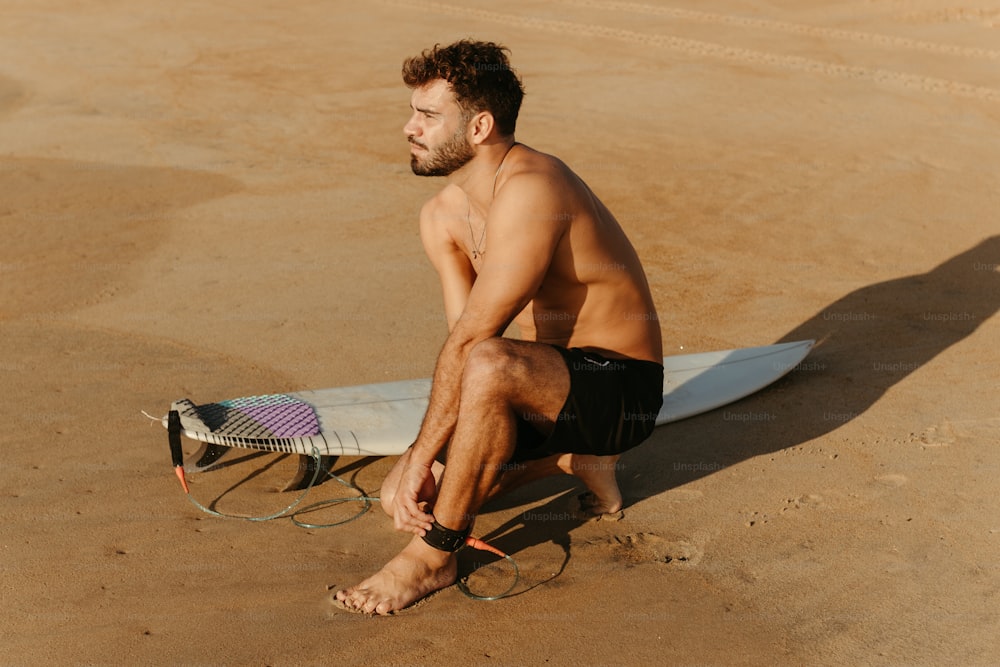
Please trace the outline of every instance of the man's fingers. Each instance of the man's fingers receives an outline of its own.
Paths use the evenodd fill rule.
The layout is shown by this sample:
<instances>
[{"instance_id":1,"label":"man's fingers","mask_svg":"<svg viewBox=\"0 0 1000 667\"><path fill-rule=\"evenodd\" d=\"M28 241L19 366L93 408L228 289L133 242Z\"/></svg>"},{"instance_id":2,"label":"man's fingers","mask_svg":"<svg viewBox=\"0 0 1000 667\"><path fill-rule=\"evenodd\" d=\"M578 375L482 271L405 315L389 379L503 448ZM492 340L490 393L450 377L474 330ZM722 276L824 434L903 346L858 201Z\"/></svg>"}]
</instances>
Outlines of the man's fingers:
<instances>
[{"instance_id":1,"label":"man's fingers","mask_svg":"<svg viewBox=\"0 0 1000 667\"><path fill-rule=\"evenodd\" d=\"M434 480L429 465L414 465L407 466L400 480L396 497L396 510L394 514L394 524L397 530L408 532L423 536L426 531L430 530L433 516L427 512L432 507L425 495L435 489L427 489L428 480Z\"/></svg>"},{"instance_id":2,"label":"man's fingers","mask_svg":"<svg viewBox=\"0 0 1000 667\"><path fill-rule=\"evenodd\" d=\"M402 532L409 532L422 537L431 527L430 525L422 522L407 521L403 521L397 522L396 529Z\"/></svg>"},{"instance_id":3,"label":"man's fingers","mask_svg":"<svg viewBox=\"0 0 1000 667\"><path fill-rule=\"evenodd\" d=\"M433 517L422 513L417 513L419 514L402 517L405 528L410 529L417 528L425 531L431 529L432 525Z\"/></svg>"},{"instance_id":4,"label":"man's fingers","mask_svg":"<svg viewBox=\"0 0 1000 667\"><path fill-rule=\"evenodd\" d=\"M397 510L394 514L394 521L396 529L401 531L412 532L421 535L426 531L430 529L433 516L421 511L415 502L411 505L404 503L397 507Z\"/></svg>"}]
</instances>

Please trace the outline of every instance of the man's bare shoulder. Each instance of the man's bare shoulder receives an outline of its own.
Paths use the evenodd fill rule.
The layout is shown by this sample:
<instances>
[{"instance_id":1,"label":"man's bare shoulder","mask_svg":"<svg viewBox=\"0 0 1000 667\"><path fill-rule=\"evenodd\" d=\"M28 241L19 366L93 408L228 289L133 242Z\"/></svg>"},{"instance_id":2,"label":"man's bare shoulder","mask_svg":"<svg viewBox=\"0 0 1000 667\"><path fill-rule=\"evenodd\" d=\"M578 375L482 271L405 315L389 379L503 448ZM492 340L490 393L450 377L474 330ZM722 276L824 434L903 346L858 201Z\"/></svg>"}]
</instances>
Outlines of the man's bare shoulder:
<instances>
[{"instance_id":1,"label":"man's bare shoulder","mask_svg":"<svg viewBox=\"0 0 1000 667\"><path fill-rule=\"evenodd\" d=\"M428 255L436 265L438 256L460 253L461 249L455 238L455 226L461 219L461 213L465 195L457 185L450 184L426 201L420 209L420 238Z\"/></svg>"},{"instance_id":2,"label":"man's bare shoulder","mask_svg":"<svg viewBox=\"0 0 1000 667\"><path fill-rule=\"evenodd\" d=\"M510 166L507 177L503 180L495 195L495 202L501 210L511 207L515 210L530 208L533 212L533 219L541 216L554 223L565 222L589 204L588 189L581 179L559 158L527 147Z\"/></svg>"},{"instance_id":3,"label":"man's bare shoulder","mask_svg":"<svg viewBox=\"0 0 1000 667\"><path fill-rule=\"evenodd\" d=\"M447 243L451 238L450 228L459 215L464 195L462 191L457 185L449 184L422 205L419 216L420 232L422 237Z\"/></svg>"},{"instance_id":4,"label":"man's bare shoulder","mask_svg":"<svg viewBox=\"0 0 1000 667\"><path fill-rule=\"evenodd\" d=\"M564 162L555 156L537 150L523 144L519 144L523 150L519 151L509 165L505 168L511 176L517 175L538 177L565 177L573 174Z\"/></svg>"},{"instance_id":5,"label":"man's bare shoulder","mask_svg":"<svg viewBox=\"0 0 1000 667\"><path fill-rule=\"evenodd\" d=\"M581 187L586 187L582 180L558 157L524 146L524 150L519 153L506 170L508 174L502 185L497 191L497 197L503 189L508 189L508 195L514 195L514 191L519 191L516 196L523 196L524 191L533 191L536 196L542 193L547 193L549 197L559 198L573 192L578 194Z\"/></svg>"},{"instance_id":6,"label":"man's bare shoulder","mask_svg":"<svg viewBox=\"0 0 1000 667\"><path fill-rule=\"evenodd\" d=\"M420 211L420 222L438 220L455 216L465 196L461 189L456 184L449 184L423 204Z\"/></svg>"}]
</instances>

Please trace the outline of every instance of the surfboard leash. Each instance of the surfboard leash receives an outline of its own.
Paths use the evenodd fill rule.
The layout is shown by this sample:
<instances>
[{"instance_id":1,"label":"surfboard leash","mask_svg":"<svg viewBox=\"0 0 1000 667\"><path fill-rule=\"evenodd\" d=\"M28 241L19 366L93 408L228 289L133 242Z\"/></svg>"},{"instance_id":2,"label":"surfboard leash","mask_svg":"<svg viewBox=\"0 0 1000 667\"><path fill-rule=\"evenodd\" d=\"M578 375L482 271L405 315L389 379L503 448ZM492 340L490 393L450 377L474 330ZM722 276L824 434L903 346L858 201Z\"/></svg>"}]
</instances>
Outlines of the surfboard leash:
<instances>
[{"instance_id":1,"label":"surfboard leash","mask_svg":"<svg viewBox=\"0 0 1000 667\"><path fill-rule=\"evenodd\" d=\"M318 529L334 527L354 521L366 513L374 502L381 502L380 497L368 496L356 485L328 471L327 476L359 494L354 497L329 499L310 504L290 514L302 501L315 485L321 470L319 450L313 445L310 455L314 458L313 475L309 483L298 497L282 510L266 516L249 516L224 513L205 506L192 496L185 475L181 434L181 424L179 412L172 410L168 414L168 437L173 467L188 500L201 511L216 517L257 522L270 521L287 515L295 526L308 529ZM479 601L494 601L507 597L520 581L520 570L515 560L508 554L477 538L467 536L463 546L493 554L507 560L514 569L514 577L510 586L500 594L489 596L475 594L469 589L466 577L457 581L456 586L466 596ZM326 506L339 504L348 502L362 502L363 506L358 513L344 520L326 524L307 523L299 520L298 515Z\"/></svg>"}]
</instances>

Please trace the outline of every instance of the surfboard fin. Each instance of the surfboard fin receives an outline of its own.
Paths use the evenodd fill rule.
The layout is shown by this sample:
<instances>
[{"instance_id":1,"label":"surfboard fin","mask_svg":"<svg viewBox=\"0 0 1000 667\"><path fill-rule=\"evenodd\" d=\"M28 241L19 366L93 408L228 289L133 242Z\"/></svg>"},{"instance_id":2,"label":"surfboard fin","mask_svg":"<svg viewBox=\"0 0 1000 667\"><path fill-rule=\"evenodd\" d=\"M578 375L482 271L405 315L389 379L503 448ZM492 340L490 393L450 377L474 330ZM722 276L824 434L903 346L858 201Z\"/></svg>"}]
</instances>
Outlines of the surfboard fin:
<instances>
[{"instance_id":1,"label":"surfboard fin","mask_svg":"<svg viewBox=\"0 0 1000 667\"><path fill-rule=\"evenodd\" d=\"M299 455L299 463L296 475L282 491L304 490L310 486L316 472L316 458L309 455ZM338 459L337 455L320 455L319 460L319 472L314 486L317 486L327 479L332 468Z\"/></svg>"},{"instance_id":2,"label":"surfboard fin","mask_svg":"<svg viewBox=\"0 0 1000 667\"><path fill-rule=\"evenodd\" d=\"M195 453L193 457L195 470L198 472L206 471L217 463L226 453L230 451L231 447L213 443L203 443L199 451Z\"/></svg>"}]
</instances>

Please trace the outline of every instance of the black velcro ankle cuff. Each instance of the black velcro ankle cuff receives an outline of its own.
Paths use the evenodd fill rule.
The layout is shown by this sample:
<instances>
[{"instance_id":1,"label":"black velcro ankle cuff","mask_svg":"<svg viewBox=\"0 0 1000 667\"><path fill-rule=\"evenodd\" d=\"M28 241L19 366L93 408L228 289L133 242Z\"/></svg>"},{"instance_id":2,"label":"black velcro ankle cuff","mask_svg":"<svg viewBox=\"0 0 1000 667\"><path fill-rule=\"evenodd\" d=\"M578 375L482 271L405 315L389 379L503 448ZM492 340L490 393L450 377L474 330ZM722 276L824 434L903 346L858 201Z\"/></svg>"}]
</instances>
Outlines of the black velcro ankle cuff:
<instances>
[{"instance_id":1,"label":"black velcro ankle cuff","mask_svg":"<svg viewBox=\"0 0 1000 667\"><path fill-rule=\"evenodd\" d=\"M424 534L423 540L429 545L436 549L447 552L454 552L458 550L463 546L471 530L471 525L464 530L458 531L446 528L435 521L432 524L432 528Z\"/></svg>"}]
</instances>

